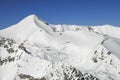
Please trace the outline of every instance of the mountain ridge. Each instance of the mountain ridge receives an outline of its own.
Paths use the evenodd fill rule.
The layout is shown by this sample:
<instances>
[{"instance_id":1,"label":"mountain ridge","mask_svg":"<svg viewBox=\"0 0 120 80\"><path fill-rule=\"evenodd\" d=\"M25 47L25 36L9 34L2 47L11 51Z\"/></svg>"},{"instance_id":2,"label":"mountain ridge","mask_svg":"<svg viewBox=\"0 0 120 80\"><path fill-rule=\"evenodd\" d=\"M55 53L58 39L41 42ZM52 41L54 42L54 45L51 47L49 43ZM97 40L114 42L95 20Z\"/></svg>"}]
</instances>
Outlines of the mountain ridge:
<instances>
[{"instance_id":1,"label":"mountain ridge","mask_svg":"<svg viewBox=\"0 0 120 80\"><path fill-rule=\"evenodd\" d=\"M12 27L2 30L0 30L0 80L26 80L24 79L33 80L86 80L119 80L120 76L119 71L120 73L120 55L120 49L119 51L120 43L120 28L107 25L95 27L95 26L91 27L89 26L83 27L85 26L69 25L55 25L49 24L40 19L35 15L30 15L17 24L12 26Z\"/></svg>"}]
</instances>

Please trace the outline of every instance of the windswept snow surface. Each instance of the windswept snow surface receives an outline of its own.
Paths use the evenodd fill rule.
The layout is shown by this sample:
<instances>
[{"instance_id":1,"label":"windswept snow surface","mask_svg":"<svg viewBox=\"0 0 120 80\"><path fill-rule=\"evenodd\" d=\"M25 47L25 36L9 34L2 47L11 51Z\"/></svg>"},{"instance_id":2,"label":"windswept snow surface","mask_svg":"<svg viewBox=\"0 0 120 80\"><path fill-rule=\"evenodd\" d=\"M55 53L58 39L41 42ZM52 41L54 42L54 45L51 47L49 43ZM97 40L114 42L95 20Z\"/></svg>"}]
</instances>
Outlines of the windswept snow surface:
<instances>
[{"instance_id":1,"label":"windswept snow surface","mask_svg":"<svg viewBox=\"0 0 120 80\"><path fill-rule=\"evenodd\" d=\"M0 31L0 80L119 80L120 78L120 28L118 27L114 27L110 25L96 26L88 26L66 25L55 25L49 24L41 19L35 15L30 15L15 25L9 27Z\"/></svg>"}]
</instances>

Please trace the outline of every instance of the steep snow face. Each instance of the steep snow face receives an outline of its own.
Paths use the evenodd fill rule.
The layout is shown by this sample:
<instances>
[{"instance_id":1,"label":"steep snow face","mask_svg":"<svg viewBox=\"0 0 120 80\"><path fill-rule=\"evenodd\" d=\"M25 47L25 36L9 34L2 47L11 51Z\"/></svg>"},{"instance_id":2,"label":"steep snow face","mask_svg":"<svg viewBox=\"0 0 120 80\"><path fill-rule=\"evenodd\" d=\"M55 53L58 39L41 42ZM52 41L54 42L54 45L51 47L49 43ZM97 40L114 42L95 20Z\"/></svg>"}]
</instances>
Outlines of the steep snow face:
<instances>
[{"instance_id":1,"label":"steep snow face","mask_svg":"<svg viewBox=\"0 0 120 80\"><path fill-rule=\"evenodd\" d=\"M25 79L32 80L74 80L72 79L79 80L119 80L120 78L120 52L119 48L120 46L120 39L119 41L120 36L119 34L120 30L118 27L114 27L106 25L104 26L92 26L94 27L87 26L65 25L55 25L49 24L34 15L30 15L21 21L17 24L10 27L6 29L0 30L0 80L27 80Z\"/></svg>"},{"instance_id":2,"label":"steep snow face","mask_svg":"<svg viewBox=\"0 0 120 80\"><path fill-rule=\"evenodd\" d=\"M0 32L0 36L8 37L9 38L13 38L17 40L24 40L29 38L32 34L36 32L36 31L42 29L40 30L44 29L44 31L49 32L49 31L52 32L51 30L53 30L46 24L48 23L44 22L41 20L35 15L31 15L27 17L21 21L17 24L10 27L4 30L1 30Z\"/></svg>"}]
</instances>

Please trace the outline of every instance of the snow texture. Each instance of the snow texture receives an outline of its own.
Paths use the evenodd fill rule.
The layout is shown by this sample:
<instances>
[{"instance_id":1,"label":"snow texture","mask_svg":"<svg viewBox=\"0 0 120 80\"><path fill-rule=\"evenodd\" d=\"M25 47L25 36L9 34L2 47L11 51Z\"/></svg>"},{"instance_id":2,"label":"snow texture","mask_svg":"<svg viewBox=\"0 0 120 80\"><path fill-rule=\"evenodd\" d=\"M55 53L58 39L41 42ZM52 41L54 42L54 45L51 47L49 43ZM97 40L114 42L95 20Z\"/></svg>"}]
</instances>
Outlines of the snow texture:
<instances>
[{"instance_id":1,"label":"snow texture","mask_svg":"<svg viewBox=\"0 0 120 80\"><path fill-rule=\"evenodd\" d=\"M0 31L0 80L119 80L120 78L120 28L109 25L97 26L88 26L66 25L57 25L49 24L41 19L35 15L30 15L16 24Z\"/></svg>"}]
</instances>

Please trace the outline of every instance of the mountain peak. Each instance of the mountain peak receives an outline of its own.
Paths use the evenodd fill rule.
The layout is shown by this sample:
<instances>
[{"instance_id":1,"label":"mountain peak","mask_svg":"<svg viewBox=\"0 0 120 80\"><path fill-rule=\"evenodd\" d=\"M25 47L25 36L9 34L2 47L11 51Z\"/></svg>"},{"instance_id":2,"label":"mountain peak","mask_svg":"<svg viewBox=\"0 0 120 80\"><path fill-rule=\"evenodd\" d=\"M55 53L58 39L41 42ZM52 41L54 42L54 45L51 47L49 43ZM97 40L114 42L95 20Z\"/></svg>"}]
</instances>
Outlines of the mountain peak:
<instances>
[{"instance_id":1,"label":"mountain peak","mask_svg":"<svg viewBox=\"0 0 120 80\"><path fill-rule=\"evenodd\" d=\"M35 14L31 14L33 15L30 15L21 20L18 24L24 23L28 22L26 23L30 22L28 23L34 22L34 20L37 16Z\"/></svg>"},{"instance_id":2,"label":"mountain peak","mask_svg":"<svg viewBox=\"0 0 120 80\"><path fill-rule=\"evenodd\" d=\"M28 38L29 37L35 32L40 29L41 29L48 33L52 32L52 28L48 25L48 23L44 21L40 18L34 14L33 14L31 15L30 15L21 20L20 22L16 24L5 29L0 31L0 36L4 36L9 38L13 38L17 40L19 39L23 40ZM17 34L17 38L16 36Z\"/></svg>"},{"instance_id":3,"label":"mountain peak","mask_svg":"<svg viewBox=\"0 0 120 80\"><path fill-rule=\"evenodd\" d=\"M33 18L38 16L34 14L30 14L32 15L28 15L27 17L33 17Z\"/></svg>"},{"instance_id":4,"label":"mountain peak","mask_svg":"<svg viewBox=\"0 0 120 80\"><path fill-rule=\"evenodd\" d=\"M109 27L109 25L99 26L93 27L87 26L65 25L47 25L47 23L34 14L28 16L22 20L17 24L9 27L9 28L2 30L0 30L0 80L24 80L22 79L34 80L82 80L80 79L87 80L119 80L120 78L120 46L120 28L113 27Z\"/></svg>"},{"instance_id":5,"label":"mountain peak","mask_svg":"<svg viewBox=\"0 0 120 80\"><path fill-rule=\"evenodd\" d=\"M34 22L36 20L40 21L46 24L47 26L48 24L48 23L36 15L34 14L32 14L26 17L22 20L20 22L26 21L30 22L30 21Z\"/></svg>"},{"instance_id":6,"label":"mountain peak","mask_svg":"<svg viewBox=\"0 0 120 80\"><path fill-rule=\"evenodd\" d=\"M24 18L34 18L32 19L36 18L40 18L35 14L31 14L26 17Z\"/></svg>"}]
</instances>

